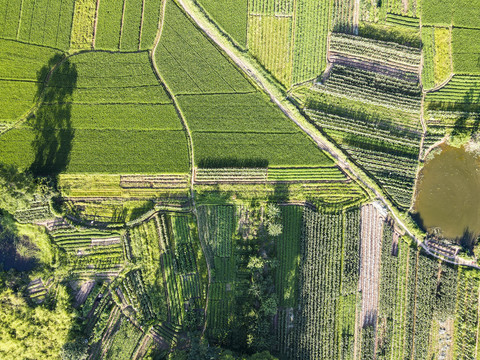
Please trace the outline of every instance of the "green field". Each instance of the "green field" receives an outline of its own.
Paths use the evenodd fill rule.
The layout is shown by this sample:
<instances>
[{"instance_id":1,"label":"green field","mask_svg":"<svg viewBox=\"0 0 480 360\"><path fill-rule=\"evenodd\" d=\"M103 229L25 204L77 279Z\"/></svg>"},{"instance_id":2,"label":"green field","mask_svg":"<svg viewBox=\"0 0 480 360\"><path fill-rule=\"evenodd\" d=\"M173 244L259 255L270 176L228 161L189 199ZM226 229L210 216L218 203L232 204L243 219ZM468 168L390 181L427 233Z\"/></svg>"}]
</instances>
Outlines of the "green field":
<instances>
[{"instance_id":1,"label":"green field","mask_svg":"<svg viewBox=\"0 0 480 360\"><path fill-rule=\"evenodd\" d=\"M283 84L288 87L292 82L292 63L293 59L292 24L292 17L279 17L268 15L260 15L256 14L249 16L248 47L252 55L276 78Z\"/></svg>"},{"instance_id":2,"label":"green field","mask_svg":"<svg viewBox=\"0 0 480 360\"><path fill-rule=\"evenodd\" d=\"M123 1L107 0L103 0L98 10L98 18L97 31L95 43L95 47L99 49L109 49L114 50L119 48L120 42L120 34L123 11Z\"/></svg>"},{"instance_id":3,"label":"green field","mask_svg":"<svg viewBox=\"0 0 480 360\"><path fill-rule=\"evenodd\" d=\"M128 0L122 1L106 0L99 2L97 30L95 40L95 48L100 49L129 51L133 51L151 49L159 28L161 0Z\"/></svg>"},{"instance_id":4,"label":"green field","mask_svg":"<svg viewBox=\"0 0 480 360\"><path fill-rule=\"evenodd\" d=\"M421 35L422 37L423 51L424 57L423 57L422 80L423 88L428 89L434 87L435 83L434 62L434 52L435 44L434 27L429 27L423 26Z\"/></svg>"},{"instance_id":5,"label":"green field","mask_svg":"<svg viewBox=\"0 0 480 360\"><path fill-rule=\"evenodd\" d=\"M466 29L454 28L452 31L452 41L453 69L455 74L480 74L480 65L479 61L480 57L480 44L476 41L471 40L480 37L480 29Z\"/></svg>"},{"instance_id":6,"label":"green field","mask_svg":"<svg viewBox=\"0 0 480 360\"><path fill-rule=\"evenodd\" d=\"M9 1L5 0L0 3L0 7L4 12L4 16L1 16L0 25L0 38L5 38L17 40L28 43L50 46L58 49L67 50L70 46L70 40L73 18L75 0L51 0L53 1L42 0L36 1L32 0L24 1L19 0Z\"/></svg>"},{"instance_id":7,"label":"green field","mask_svg":"<svg viewBox=\"0 0 480 360\"><path fill-rule=\"evenodd\" d=\"M237 42L240 46L245 47L247 42L247 10L248 0L202 0L198 2L205 10L209 16L217 22L219 26Z\"/></svg>"},{"instance_id":8,"label":"green field","mask_svg":"<svg viewBox=\"0 0 480 360\"><path fill-rule=\"evenodd\" d=\"M457 27L476 28L480 28L480 12L477 1L461 0L455 0L451 1L445 0L422 0L421 8L422 10L422 24L427 25L445 25L447 26L451 24Z\"/></svg>"},{"instance_id":9,"label":"green field","mask_svg":"<svg viewBox=\"0 0 480 360\"><path fill-rule=\"evenodd\" d=\"M435 83L439 84L446 80L452 71L451 61L452 57L452 49L451 38L450 29L440 28L434 28L434 42L435 46L434 51L434 65ZM455 73L457 68L454 68Z\"/></svg>"}]
</instances>

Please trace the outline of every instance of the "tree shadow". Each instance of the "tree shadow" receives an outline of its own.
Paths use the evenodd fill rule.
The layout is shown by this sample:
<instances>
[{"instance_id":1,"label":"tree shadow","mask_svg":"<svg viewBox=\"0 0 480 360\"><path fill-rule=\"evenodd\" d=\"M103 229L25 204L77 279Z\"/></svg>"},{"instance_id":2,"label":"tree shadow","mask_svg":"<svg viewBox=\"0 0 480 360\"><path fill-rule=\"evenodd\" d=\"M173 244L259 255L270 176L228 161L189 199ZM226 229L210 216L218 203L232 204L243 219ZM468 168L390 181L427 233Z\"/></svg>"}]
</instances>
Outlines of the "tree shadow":
<instances>
[{"instance_id":1,"label":"tree shadow","mask_svg":"<svg viewBox=\"0 0 480 360\"><path fill-rule=\"evenodd\" d=\"M34 160L30 167L30 171L36 176L49 176L55 179L58 174L65 170L69 162L74 134L71 119L71 96L77 84L77 75L76 65L71 63L69 59L63 59L60 55L55 55L50 59L49 63L37 72L38 87L37 92L37 98L43 101L41 106L29 120L34 132L34 139L32 143L32 147L35 155ZM53 67L56 67L50 77L50 72Z\"/></svg>"},{"instance_id":2,"label":"tree shadow","mask_svg":"<svg viewBox=\"0 0 480 360\"><path fill-rule=\"evenodd\" d=\"M478 241L478 238L476 234L471 230L467 227L461 236L455 239L455 242L468 252L469 255L473 255L474 248Z\"/></svg>"},{"instance_id":3,"label":"tree shadow","mask_svg":"<svg viewBox=\"0 0 480 360\"><path fill-rule=\"evenodd\" d=\"M476 83L466 94L463 99L462 104L462 115L455 121L451 135L452 137L467 136L471 135L478 131L480 126L480 114L479 109L475 107L480 103L480 95L475 96L475 88L477 85ZM472 126L468 126L468 120L470 119L474 120Z\"/></svg>"}]
</instances>

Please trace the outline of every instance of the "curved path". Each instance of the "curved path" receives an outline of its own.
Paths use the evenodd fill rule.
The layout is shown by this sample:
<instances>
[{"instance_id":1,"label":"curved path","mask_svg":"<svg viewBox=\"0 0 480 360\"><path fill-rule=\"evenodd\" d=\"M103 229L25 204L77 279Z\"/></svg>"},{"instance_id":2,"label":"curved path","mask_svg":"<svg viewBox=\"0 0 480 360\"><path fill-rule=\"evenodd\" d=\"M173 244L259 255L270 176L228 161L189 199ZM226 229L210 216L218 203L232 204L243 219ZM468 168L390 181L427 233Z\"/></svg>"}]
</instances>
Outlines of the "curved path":
<instances>
[{"instance_id":1,"label":"curved path","mask_svg":"<svg viewBox=\"0 0 480 360\"><path fill-rule=\"evenodd\" d=\"M432 256L453 264L470 266L480 268L476 265L457 262L442 258L434 253L419 239L412 233L402 220L398 217L394 208L380 191L366 179L369 179L367 175L357 167L353 168L343 154L334 146L325 139L314 129L306 124L306 119L289 108L279 99L272 89L268 86L267 81L256 69L241 57L240 52L232 45L223 40L220 32L214 28L204 16L199 15L200 11L196 5L189 0L178 0L178 2L200 29L219 47L226 53L229 58L251 78L261 88L268 94L272 102L276 104L283 113L294 122L308 135L312 138L319 148L327 152L337 161L339 166L367 188L369 189L372 194L382 202L394 219L407 234L416 241L417 245L422 247L428 254Z\"/></svg>"}]
</instances>

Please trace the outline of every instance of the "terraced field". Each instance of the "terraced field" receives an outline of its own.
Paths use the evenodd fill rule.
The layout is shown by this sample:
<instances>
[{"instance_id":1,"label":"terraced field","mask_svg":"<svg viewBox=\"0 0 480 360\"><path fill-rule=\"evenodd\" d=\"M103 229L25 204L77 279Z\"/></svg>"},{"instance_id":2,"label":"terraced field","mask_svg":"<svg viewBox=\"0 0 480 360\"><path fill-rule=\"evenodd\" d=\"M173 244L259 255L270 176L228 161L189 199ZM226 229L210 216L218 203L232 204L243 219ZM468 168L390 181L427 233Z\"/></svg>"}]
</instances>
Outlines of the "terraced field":
<instances>
[{"instance_id":1,"label":"terraced field","mask_svg":"<svg viewBox=\"0 0 480 360\"><path fill-rule=\"evenodd\" d=\"M165 359L474 359L479 357L479 276L475 236L444 240L438 229L424 229L415 208L415 189L419 171L441 141L458 144L478 142L480 90L478 1L326 0L0 0L0 291L0 358ZM32 267L25 270L14 267L24 263Z\"/></svg>"}]
</instances>

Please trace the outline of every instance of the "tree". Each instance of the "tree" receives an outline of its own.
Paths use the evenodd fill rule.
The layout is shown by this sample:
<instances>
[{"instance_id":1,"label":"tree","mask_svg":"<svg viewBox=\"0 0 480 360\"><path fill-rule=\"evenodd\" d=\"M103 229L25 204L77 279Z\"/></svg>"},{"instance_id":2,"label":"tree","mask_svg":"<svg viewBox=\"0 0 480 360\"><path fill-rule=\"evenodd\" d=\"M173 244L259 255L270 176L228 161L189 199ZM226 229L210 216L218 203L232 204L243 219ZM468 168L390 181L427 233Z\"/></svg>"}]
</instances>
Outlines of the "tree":
<instances>
[{"instance_id":1,"label":"tree","mask_svg":"<svg viewBox=\"0 0 480 360\"><path fill-rule=\"evenodd\" d=\"M280 209L277 205L270 203L266 206L266 212L267 220L275 221L276 220L280 217Z\"/></svg>"},{"instance_id":2,"label":"tree","mask_svg":"<svg viewBox=\"0 0 480 360\"><path fill-rule=\"evenodd\" d=\"M28 359L55 359L60 357L62 348L68 339L69 333L73 324L73 315L64 305L58 305L52 310L42 305L34 307L30 307L22 297L14 292L10 289L4 289L0 294L0 358L5 360Z\"/></svg>"},{"instance_id":3,"label":"tree","mask_svg":"<svg viewBox=\"0 0 480 360\"><path fill-rule=\"evenodd\" d=\"M279 236L282 232L283 231L283 227L282 224L278 223L270 223L268 226L268 231L269 235L275 237L275 236Z\"/></svg>"}]
</instances>

